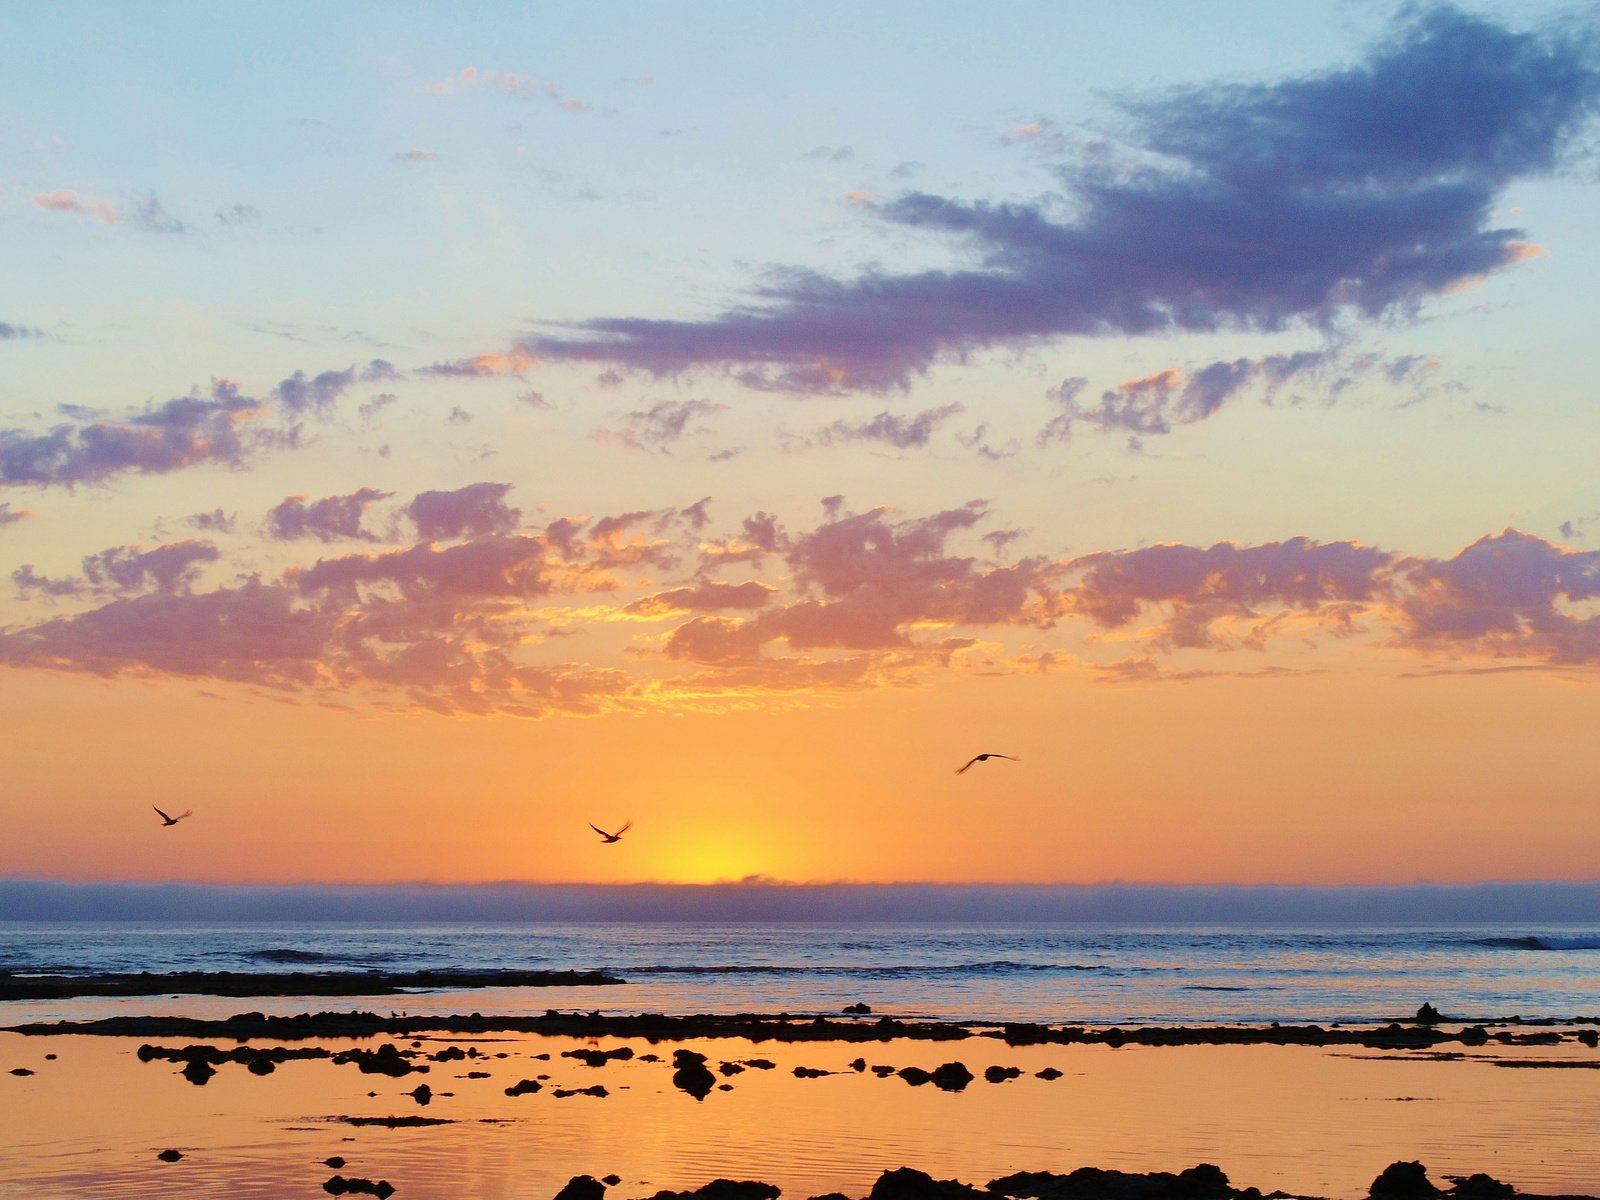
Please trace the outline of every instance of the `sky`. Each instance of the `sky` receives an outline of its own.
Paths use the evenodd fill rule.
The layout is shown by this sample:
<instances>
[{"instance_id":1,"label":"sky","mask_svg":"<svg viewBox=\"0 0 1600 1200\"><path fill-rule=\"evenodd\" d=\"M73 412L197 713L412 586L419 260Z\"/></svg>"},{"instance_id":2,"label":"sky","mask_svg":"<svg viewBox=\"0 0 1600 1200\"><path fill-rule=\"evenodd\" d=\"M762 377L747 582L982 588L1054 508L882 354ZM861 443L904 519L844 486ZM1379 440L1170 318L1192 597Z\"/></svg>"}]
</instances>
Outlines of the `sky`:
<instances>
[{"instance_id":1,"label":"sky","mask_svg":"<svg viewBox=\"0 0 1600 1200\"><path fill-rule=\"evenodd\" d=\"M1121 3L686 5L82 3L0 9L0 728L0 877L216 884L874 882L1315 886L1595 880L1600 865L1600 475L1593 304L1600 259L1600 9L1532 2L1481 5ZM195 814L167 829L149 809Z\"/></svg>"}]
</instances>

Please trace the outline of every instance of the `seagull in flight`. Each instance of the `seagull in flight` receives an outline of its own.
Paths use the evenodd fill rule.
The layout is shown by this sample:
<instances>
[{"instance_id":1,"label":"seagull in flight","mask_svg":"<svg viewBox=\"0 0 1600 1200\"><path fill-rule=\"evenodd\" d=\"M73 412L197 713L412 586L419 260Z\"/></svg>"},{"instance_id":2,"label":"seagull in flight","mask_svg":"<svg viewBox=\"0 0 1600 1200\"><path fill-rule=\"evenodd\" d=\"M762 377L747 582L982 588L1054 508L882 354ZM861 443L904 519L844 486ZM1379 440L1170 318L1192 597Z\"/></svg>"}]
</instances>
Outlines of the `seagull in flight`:
<instances>
[{"instance_id":1,"label":"seagull in flight","mask_svg":"<svg viewBox=\"0 0 1600 1200\"><path fill-rule=\"evenodd\" d=\"M192 815L192 810L187 810L173 817L152 804L152 807L162 819L163 827L170 827L176 825L179 821Z\"/></svg>"},{"instance_id":2,"label":"seagull in flight","mask_svg":"<svg viewBox=\"0 0 1600 1200\"><path fill-rule=\"evenodd\" d=\"M999 758L1014 761L1021 761L1014 756L991 752L977 754L965 764L956 770L955 774L962 774L975 764L994 758Z\"/></svg>"},{"instance_id":3,"label":"seagull in flight","mask_svg":"<svg viewBox=\"0 0 1600 1200\"><path fill-rule=\"evenodd\" d=\"M623 834L631 828L631 819L613 833L609 833L590 822L590 828L600 835L604 843L615 843L620 841Z\"/></svg>"}]
</instances>

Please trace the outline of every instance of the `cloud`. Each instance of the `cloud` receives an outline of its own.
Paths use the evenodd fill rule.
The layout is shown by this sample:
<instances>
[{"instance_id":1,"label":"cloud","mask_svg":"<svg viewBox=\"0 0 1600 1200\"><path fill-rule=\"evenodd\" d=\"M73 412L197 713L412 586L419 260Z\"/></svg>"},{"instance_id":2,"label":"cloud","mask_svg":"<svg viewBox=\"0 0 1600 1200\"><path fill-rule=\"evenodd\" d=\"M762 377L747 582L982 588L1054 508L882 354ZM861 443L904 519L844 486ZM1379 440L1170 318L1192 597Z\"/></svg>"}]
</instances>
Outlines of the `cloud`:
<instances>
[{"instance_id":1,"label":"cloud","mask_svg":"<svg viewBox=\"0 0 1600 1200\"><path fill-rule=\"evenodd\" d=\"M298 371L278 383L272 391L272 396L292 417L308 413L326 417L345 392L358 383L388 382L400 377L400 373L385 359L373 359L364 367L352 367L339 371L324 371L308 379L303 371Z\"/></svg>"},{"instance_id":2,"label":"cloud","mask_svg":"<svg viewBox=\"0 0 1600 1200\"><path fill-rule=\"evenodd\" d=\"M1080 556L1066 564L1068 570L1082 574L1079 582L1059 597L1059 611L1083 616L1104 629L1127 627L1153 605L1164 606L1169 613L1152 637L1165 648L1218 647L1216 624L1227 617L1253 623L1242 641L1257 644L1271 632L1271 618L1283 610L1314 614L1330 628L1347 629L1366 607L1390 595L1388 573L1395 556L1354 542L1319 543L1304 537L1253 546L1224 542L1205 547L1169 544Z\"/></svg>"},{"instance_id":3,"label":"cloud","mask_svg":"<svg viewBox=\"0 0 1600 1200\"><path fill-rule=\"evenodd\" d=\"M55 597L91 595L131 595L151 590L164 594L187 593L196 581L202 566L220 559L220 552L212 542L187 539L148 550L136 545L110 548L82 558L82 577L78 579L51 579L38 574L30 563L12 571L11 577L21 595L37 593Z\"/></svg>"},{"instance_id":4,"label":"cloud","mask_svg":"<svg viewBox=\"0 0 1600 1200\"><path fill-rule=\"evenodd\" d=\"M776 592L776 588L763 582L752 580L737 584L715 581L705 581L692 586L670 589L628 604L623 611L633 615L646 616L665 616L691 613L757 609L765 605Z\"/></svg>"},{"instance_id":5,"label":"cloud","mask_svg":"<svg viewBox=\"0 0 1600 1200\"><path fill-rule=\"evenodd\" d=\"M255 206L244 203L233 203L217 210L214 215L217 221L223 225L232 226L252 223L260 219L260 211Z\"/></svg>"},{"instance_id":6,"label":"cloud","mask_svg":"<svg viewBox=\"0 0 1600 1200\"><path fill-rule=\"evenodd\" d=\"M595 435L597 440L639 450L653 450L666 453L691 430L691 422L724 410L726 406L704 399L682 401L662 401L646 409L623 414L619 428L598 430Z\"/></svg>"},{"instance_id":7,"label":"cloud","mask_svg":"<svg viewBox=\"0 0 1600 1200\"><path fill-rule=\"evenodd\" d=\"M519 376L535 364L535 358L525 351L518 350L506 355L487 353L478 355L472 358L432 364L417 369L417 375L464 378L487 378L507 376Z\"/></svg>"},{"instance_id":8,"label":"cloud","mask_svg":"<svg viewBox=\"0 0 1600 1200\"><path fill-rule=\"evenodd\" d=\"M1600 551L1572 551L1535 536L1509 528L1497 536L1484 536L1447 561L1407 558L1396 567L1405 586L1394 610L1402 644L1428 652L1483 654L1493 658L1532 658L1555 664L1592 664L1600 661L1600 615L1584 615L1578 607L1600 598Z\"/></svg>"},{"instance_id":9,"label":"cloud","mask_svg":"<svg viewBox=\"0 0 1600 1200\"><path fill-rule=\"evenodd\" d=\"M211 511L193 514L186 518L187 523L192 527L203 531L223 533L230 533L234 531L236 520L235 516L226 512L219 507Z\"/></svg>"},{"instance_id":10,"label":"cloud","mask_svg":"<svg viewBox=\"0 0 1600 1200\"><path fill-rule=\"evenodd\" d=\"M36 516L35 510L28 508L15 508L8 502L0 502L0 529Z\"/></svg>"},{"instance_id":11,"label":"cloud","mask_svg":"<svg viewBox=\"0 0 1600 1200\"><path fill-rule=\"evenodd\" d=\"M396 152L393 156L397 161L418 162L426 162L435 160L437 156L436 152L421 150L411 150L402 152Z\"/></svg>"},{"instance_id":12,"label":"cloud","mask_svg":"<svg viewBox=\"0 0 1600 1200\"><path fill-rule=\"evenodd\" d=\"M509 533L517 528L521 520L521 511L504 503L513 484L482 482L451 491L426 491L416 495L405 511L416 527L419 537L429 542L498 533Z\"/></svg>"},{"instance_id":13,"label":"cloud","mask_svg":"<svg viewBox=\"0 0 1600 1200\"><path fill-rule=\"evenodd\" d=\"M390 498L392 493L364 487L350 494L329 496L308 504L304 496L289 496L267 513L266 527L268 536L277 540L312 538L325 542L344 539L370 541L378 540L376 535L362 528L362 519L367 508L377 501Z\"/></svg>"},{"instance_id":14,"label":"cloud","mask_svg":"<svg viewBox=\"0 0 1600 1200\"><path fill-rule=\"evenodd\" d=\"M39 338L45 336L43 332L37 328L0 321L0 341Z\"/></svg>"},{"instance_id":15,"label":"cloud","mask_svg":"<svg viewBox=\"0 0 1600 1200\"><path fill-rule=\"evenodd\" d=\"M1579 152L1600 91L1588 44L1575 33L1514 31L1451 6L1414 10L1357 65L1259 85L1223 84L1179 90L1123 105L1146 157L1135 167L1094 155L1060 171L1062 193L1031 203L968 202L930 193L911 193L871 209L888 227L952 239L970 250L973 266L905 274L878 270L844 281L801 269L778 273L757 289L752 303L704 320L665 320L634 316L599 318L521 341L521 348L544 358L606 363L663 376L713 367L754 386L800 392L901 389L938 361L961 361L990 346L1024 347L1063 336L1157 336L1233 329L1267 331L1408 313L1425 300L1512 265L1527 254L1522 232L1492 224L1497 199L1513 181L1555 171Z\"/></svg>"},{"instance_id":16,"label":"cloud","mask_svg":"<svg viewBox=\"0 0 1600 1200\"><path fill-rule=\"evenodd\" d=\"M138 204L133 208L131 215L133 222L148 232L172 235L182 235L192 232L192 227L165 210L155 192L152 191Z\"/></svg>"},{"instance_id":17,"label":"cloud","mask_svg":"<svg viewBox=\"0 0 1600 1200\"><path fill-rule=\"evenodd\" d=\"M232 381L214 379L208 392L175 399L120 421L99 420L60 424L44 435L18 429L0 429L0 486L68 486L100 482L119 473L161 474L207 462L237 464L245 455L248 423L261 417L266 409L262 401L243 395Z\"/></svg>"},{"instance_id":18,"label":"cloud","mask_svg":"<svg viewBox=\"0 0 1600 1200\"><path fill-rule=\"evenodd\" d=\"M958 402L909 416L882 411L868 421L856 423L837 420L819 432L816 439L824 445L831 445L862 441L882 442L900 449L925 447L933 434L948 418L963 410Z\"/></svg>"},{"instance_id":19,"label":"cloud","mask_svg":"<svg viewBox=\"0 0 1600 1200\"><path fill-rule=\"evenodd\" d=\"M42 193L34 196L34 203L45 211L89 216L111 227L121 220L115 208L105 200L84 197L80 198L76 192L66 189L58 189L46 194Z\"/></svg>"}]
</instances>

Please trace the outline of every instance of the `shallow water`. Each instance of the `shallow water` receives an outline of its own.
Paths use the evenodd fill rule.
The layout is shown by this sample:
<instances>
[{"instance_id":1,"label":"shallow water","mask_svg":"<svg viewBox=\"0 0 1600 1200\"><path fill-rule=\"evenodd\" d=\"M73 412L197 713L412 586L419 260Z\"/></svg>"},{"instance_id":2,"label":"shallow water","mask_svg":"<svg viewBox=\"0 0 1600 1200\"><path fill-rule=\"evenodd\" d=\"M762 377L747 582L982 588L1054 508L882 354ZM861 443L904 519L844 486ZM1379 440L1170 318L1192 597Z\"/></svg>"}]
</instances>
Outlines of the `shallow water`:
<instances>
[{"instance_id":1,"label":"shallow water","mask_svg":"<svg viewBox=\"0 0 1600 1200\"><path fill-rule=\"evenodd\" d=\"M1600 1070L1500 1069L1506 1058L1549 1058L1552 1051L1497 1047L1455 1062L1298 1047L1008 1047L992 1039L842 1045L752 1044L734 1039L686 1041L716 1063L760 1055L778 1066L730 1076L731 1088L697 1101L670 1085L672 1045L608 1039L601 1044L661 1054L663 1062L615 1061L596 1069L559 1055L584 1041L519 1035L426 1040L425 1051L455 1045L508 1056L432 1064L430 1073L391 1079L321 1060L287 1062L264 1078L229 1063L204 1087L186 1082L173 1062L136 1060L137 1039L0 1034L0 1068L29 1067L35 1076L0 1075L9 1153L0 1158L0 1195L21 1197L228 1196L245 1200L320 1195L330 1154L346 1158L342 1174L389 1179L403 1200L548 1200L574 1173L619 1174L618 1200L702 1184L718 1176L767 1179L795 1198L836 1190L861 1197L882 1170L906 1164L979 1184L1016 1170L1068 1170L1088 1164L1132 1170L1178 1170L1203 1160L1220 1164L1238 1185L1355 1200L1387 1162L1421 1157L1436 1178L1483 1169L1528 1191L1587 1190L1600 1178L1600 1149L1592 1137ZM958 1058L980 1077L959 1095L851 1071L847 1064L859 1054L870 1064L934 1066ZM350 1127L334 1120L341 1116L425 1115L453 1122L426 1128ZM544 1072L550 1076L542 1093L507 1098L504 1087ZM995 1085L980 1078L988 1065L1020 1066L1023 1078ZM605 1084L610 1096L555 1098L553 1088ZM440 1094L424 1109L406 1094L421 1080ZM1572 1046L1557 1051L1563 1058L1599 1063L1595 1052ZM797 1064L840 1072L818 1079L795 1079ZM155 1159L168 1146L186 1155L173 1165ZM1065 1072L1054 1082L1032 1076L1047 1065Z\"/></svg>"}]
</instances>

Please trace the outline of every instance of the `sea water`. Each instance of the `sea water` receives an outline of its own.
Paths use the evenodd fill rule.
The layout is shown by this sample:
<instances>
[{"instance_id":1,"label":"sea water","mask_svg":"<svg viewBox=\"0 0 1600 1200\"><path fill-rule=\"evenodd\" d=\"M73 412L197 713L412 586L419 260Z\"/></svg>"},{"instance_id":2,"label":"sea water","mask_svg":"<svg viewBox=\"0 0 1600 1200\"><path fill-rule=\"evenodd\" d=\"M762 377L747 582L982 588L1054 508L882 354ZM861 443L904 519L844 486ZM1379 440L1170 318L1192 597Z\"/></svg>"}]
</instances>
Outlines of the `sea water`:
<instances>
[{"instance_id":1,"label":"sea water","mask_svg":"<svg viewBox=\"0 0 1600 1200\"><path fill-rule=\"evenodd\" d=\"M625 986L416 991L396 997L220 1000L205 1007L279 1012L358 1007L418 1011L542 1012L549 1007L615 1013L828 1013L861 1002L880 1014L977 1022L1140 1023L1378 1022L1412 1015L1423 1001L1463 1020L1600 1015L1600 930L1591 927L1463 925L1268 928L1249 926L888 924L452 924L0 922L0 972L84 975L118 972L387 972L421 970L603 970L626 980ZM2 1022L103 1013L108 1001L0 1003ZM139 997L110 1004L118 1011L186 1012L183 997Z\"/></svg>"}]
</instances>

